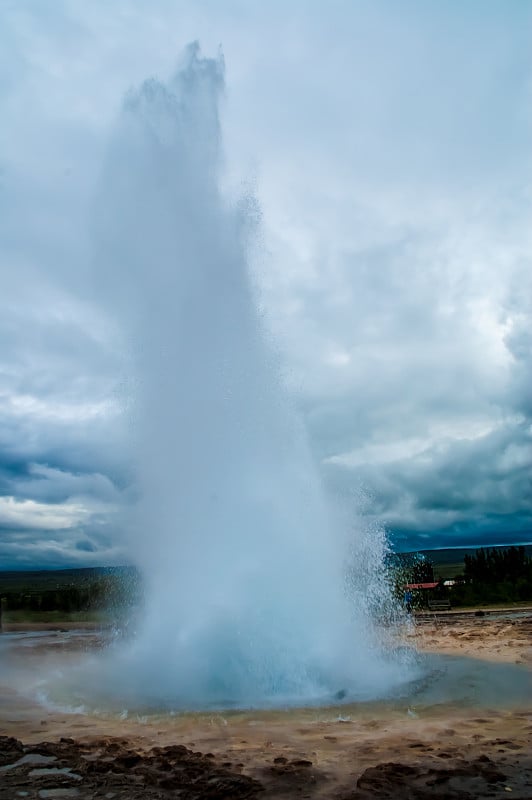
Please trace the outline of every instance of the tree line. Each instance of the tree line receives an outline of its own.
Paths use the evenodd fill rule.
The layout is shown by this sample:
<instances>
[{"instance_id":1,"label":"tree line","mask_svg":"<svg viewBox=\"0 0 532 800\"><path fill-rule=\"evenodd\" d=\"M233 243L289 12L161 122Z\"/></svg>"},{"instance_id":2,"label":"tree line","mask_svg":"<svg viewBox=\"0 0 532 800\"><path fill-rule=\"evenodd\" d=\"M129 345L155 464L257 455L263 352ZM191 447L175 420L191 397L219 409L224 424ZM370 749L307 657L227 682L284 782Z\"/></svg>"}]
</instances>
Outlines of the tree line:
<instances>
[{"instance_id":1,"label":"tree line","mask_svg":"<svg viewBox=\"0 0 532 800\"><path fill-rule=\"evenodd\" d=\"M458 605L471 605L476 603L499 602L518 602L532 599L532 558L528 557L523 546L513 546L506 549L495 548L489 549L481 548L472 555L464 555L464 572L456 576L456 583L451 589L451 601Z\"/></svg>"}]
</instances>

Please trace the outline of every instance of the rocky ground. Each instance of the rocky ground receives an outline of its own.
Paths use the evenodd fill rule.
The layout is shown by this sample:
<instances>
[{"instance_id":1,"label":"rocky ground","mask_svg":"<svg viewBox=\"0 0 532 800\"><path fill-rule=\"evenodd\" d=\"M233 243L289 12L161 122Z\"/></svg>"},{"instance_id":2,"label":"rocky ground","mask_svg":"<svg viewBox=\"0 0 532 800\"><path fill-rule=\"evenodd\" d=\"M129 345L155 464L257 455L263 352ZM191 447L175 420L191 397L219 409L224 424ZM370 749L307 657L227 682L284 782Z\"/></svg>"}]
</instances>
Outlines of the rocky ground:
<instances>
[{"instance_id":1,"label":"rocky ground","mask_svg":"<svg viewBox=\"0 0 532 800\"><path fill-rule=\"evenodd\" d=\"M519 612L513 617L503 612L461 612L438 614L428 614L418 617L415 625L407 635L415 641L422 650L457 655L471 655L493 661L526 664L532 664L532 611Z\"/></svg>"},{"instance_id":2,"label":"rocky ground","mask_svg":"<svg viewBox=\"0 0 532 800\"><path fill-rule=\"evenodd\" d=\"M502 798L510 796L517 800L532 799L532 695L527 707L486 709L445 705L427 710L395 709L341 716L336 709L318 713L308 710L264 713L145 719L66 714L41 707L9 686L0 673L0 800L60 798L134 800L217 798L301 798L346 800L384 798L401 800ZM532 615L479 617L471 615L439 615L420 620L405 633L425 649L520 664L521 670L531 663Z\"/></svg>"},{"instance_id":3,"label":"rocky ground","mask_svg":"<svg viewBox=\"0 0 532 800\"><path fill-rule=\"evenodd\" d=\"M151 748L133 747L127 739L105 738L83 743L69 738L26 745L11 737L0 737L0 798L65 798L121 800L150 800L179 797L183 800L206 798L301 798L325 797L349 800L368 798L394 798L398 800L499 798L506 797L510 791L515 799L529 800L532 795L532 758L521 745L509 740L485 741L481 748L432 747L422 740L406 741L402 761L382 761L363 769L359 775L340 783L328 770L320 769L311 759L289 758L283 756L265 757L262 765L256 764L252 775L244 774L244 763L222 762L211 753L195 752L181 745L156 746ZM479 750L492 752L490 757Z\"/></svg>"}]
</instances>

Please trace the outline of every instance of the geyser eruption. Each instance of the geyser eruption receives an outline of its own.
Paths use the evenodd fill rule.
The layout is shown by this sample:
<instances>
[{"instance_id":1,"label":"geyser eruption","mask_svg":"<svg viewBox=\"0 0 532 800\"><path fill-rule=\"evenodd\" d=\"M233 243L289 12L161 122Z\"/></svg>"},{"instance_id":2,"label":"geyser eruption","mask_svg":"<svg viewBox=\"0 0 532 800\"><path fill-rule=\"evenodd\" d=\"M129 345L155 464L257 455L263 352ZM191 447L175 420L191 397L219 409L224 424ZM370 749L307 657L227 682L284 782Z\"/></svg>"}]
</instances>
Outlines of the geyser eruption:
<instances>
[{"instance_id":1,"label":"geyser eruption","mask_svg":"<svg viewBox=\"0 0 532 800\"><path fill-rule=\"evenodd\" d=\"M224 81L223 59L203 59L195 44L187 49L183 66L167 85L153 79L128 96L109 157L100 209L99 252L102 286L131 345L135 392L132 414L138 458L137 469L141 496L134 526L133 553L146 578L146 607L137 637L121 657L121 685L128 685L131 698L183 708L234 705L242 707L332 701L338 691L358 696L375 695L389 685L397 669L381 654L365 600L354 603L346 578L350 544L348 532L327 503L300 425L285 396L258 316L248 273L244 213L227 205L220 191L220 129L217 106ZM380 560L382 541L377 540L371 558Z\"/></svg>"}]
</instances>

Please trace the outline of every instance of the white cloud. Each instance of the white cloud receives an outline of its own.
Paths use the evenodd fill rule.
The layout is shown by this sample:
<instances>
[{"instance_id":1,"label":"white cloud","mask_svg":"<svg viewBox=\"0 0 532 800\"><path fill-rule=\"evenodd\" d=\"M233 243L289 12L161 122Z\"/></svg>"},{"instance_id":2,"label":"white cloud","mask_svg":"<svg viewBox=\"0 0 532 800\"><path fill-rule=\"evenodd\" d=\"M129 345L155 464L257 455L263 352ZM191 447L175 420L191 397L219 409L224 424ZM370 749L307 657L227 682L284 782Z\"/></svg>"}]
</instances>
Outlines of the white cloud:
<instances>
[{"instance_id":1,"label":"white cloud","mask_svg":"<svg viewBox=\"0 0 532 800\"><path fill-rule=\"evenodd\" d=\"M532 158L530 153L532 64L528 35L532 9L512 0L503 7L473 2L464 7L409 2L398 8L388 2L277 3L205 2L98 2L21 0L3 7L0 31L0 238L0 490L26 519L67 519L68 497L87 492L114 507L129 478L127 419L116 414L126 393L121 338L97 305L90 223L107 143L125 92L152 74L169 75L185 42L197 38L210 54L222 43L227 61L227 93L223 115L226 156L224 186L230 197L238 195L244 180L256 186L262 210L260 241L254 249L253 267L259 300L282 360L286 380L299 403L326 480L344 494L363 484L374 498L369 513L396 529L466 539L478 529L509 532L531 530L525 477L531 416L532 318Z\"/></svg>"},{"instance_id":2,"label":"white cloud","mask_svg":"<svg viewBox=\"0 0 532 800\"><path fill-rule=\"evenodd\" d=\"M81 505L71 503L61 504L51 504L39 503L32 500L18 500L13 497L0 497L0 526L5 527L44 530L58 530L76 526L87 516L88 510Z\"/></svg>"}]
</instances>

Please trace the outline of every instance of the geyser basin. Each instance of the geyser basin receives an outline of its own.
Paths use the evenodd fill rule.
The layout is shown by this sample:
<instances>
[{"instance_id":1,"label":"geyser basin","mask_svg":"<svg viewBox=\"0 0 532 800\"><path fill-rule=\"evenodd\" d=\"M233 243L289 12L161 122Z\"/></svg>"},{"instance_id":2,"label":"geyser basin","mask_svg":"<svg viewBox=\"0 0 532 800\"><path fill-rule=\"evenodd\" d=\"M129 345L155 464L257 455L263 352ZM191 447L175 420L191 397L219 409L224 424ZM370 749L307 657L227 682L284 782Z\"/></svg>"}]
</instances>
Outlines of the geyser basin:
<instances>
[{"instance_id":1,"label":"geyser basin","mask_svg":"<svg viewBox=\"0 0 532 800\"><path fill-rule=\"evenodd\" d=\"M162 704L159 697L150 703L149 693L137 693L125 674L118 676L102 653L100 637L92 633L73 631L69 633L59 632L44 632L40 634L6 634L0 638L0 657L3 667L0 690L16 704L23 698L33 697L52 711L81 713L136 718L139 714L157 717L187 710L168 699ZM492 662L460 656L422 655L417 660L417 673L402 685L391 686L378 700L362 696L325 697L315 704L311 719L354 718L369 714L371 718L409 711L409 716L422 715L456 707L463 709L485 708L498 709L525 708L530 696L530 670L524 665ZM208 714L220 708L204 703L202 709ZM224 714L240 710L225 706ZM284 704L271 702L270 709ZM259 719L256 710L252 719ZM309 712L313 704L308 702Z\"/></svg>"},{"instance_id":2,"label":"geyser basin","mask_svg":"<svg viewBox=\"0 0 532 800\"><path fill-rule=\"evenodd\" d=\"M326 500L301 424L284 392L258 316L248 273L246 246L249 228L245 213L227 204L220 189L220 133L218 103L224 80L223 60L201 59L197 45L191 45L176 76L168 84L152 79L128 96L108 157L97 226L97 269L102 298L128 340L135 388L132 413L140 500L132 520L132 554L145 575L146 610L135 641L112 655L117 686L150 703L176 702L180 707L245 706L318 702L339 692L378 695L404 679L405 660L384 652L375 618L384 614L390 619L388 586L381 573L385 542L381 530L370 536L352 530ZM112 685L112 669L104 679Z\"/></svg>"}]
</instances>

